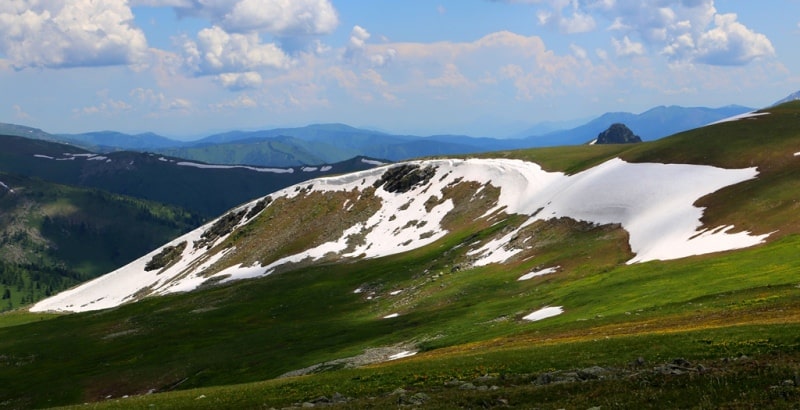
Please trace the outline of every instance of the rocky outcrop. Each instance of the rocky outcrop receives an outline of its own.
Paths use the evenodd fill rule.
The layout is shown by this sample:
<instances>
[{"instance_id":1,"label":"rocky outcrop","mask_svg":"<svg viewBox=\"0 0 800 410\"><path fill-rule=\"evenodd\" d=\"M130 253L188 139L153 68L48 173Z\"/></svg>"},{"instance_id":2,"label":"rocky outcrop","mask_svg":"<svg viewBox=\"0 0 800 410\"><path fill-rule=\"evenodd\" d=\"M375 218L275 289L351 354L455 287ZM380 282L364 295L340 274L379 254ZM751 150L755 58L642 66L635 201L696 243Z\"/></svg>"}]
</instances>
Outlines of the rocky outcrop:
<instances>
[{"instance_id":1,"label":"rocky outcrop","mask_svg":"<svg viewBox=\"0 0 800 410\"><path fill-rule=\"evenodd\" d=\"M627 126L621 123L614 123L607 129L599 134L594 144L614 144L635 143L642 142L641 138L633 133Z\"/></svg>"}]
</instances>

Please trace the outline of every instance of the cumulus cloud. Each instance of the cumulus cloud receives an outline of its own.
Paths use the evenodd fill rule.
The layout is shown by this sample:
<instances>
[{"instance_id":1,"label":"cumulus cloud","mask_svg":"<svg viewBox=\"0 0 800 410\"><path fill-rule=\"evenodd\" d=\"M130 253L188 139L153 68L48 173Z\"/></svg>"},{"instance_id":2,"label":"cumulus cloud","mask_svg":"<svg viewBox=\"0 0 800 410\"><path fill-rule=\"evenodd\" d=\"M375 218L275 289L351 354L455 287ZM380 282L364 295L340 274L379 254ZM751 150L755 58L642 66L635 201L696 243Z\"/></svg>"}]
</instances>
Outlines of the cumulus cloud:
<instances>
[{"instance_id":1,"label":"cumulus cloud","mask_svg":"<svg viewBox=\"0 0 800 410\"><path fill-rule=\"evenodd\" d=\"M203 18L231 33L257 32L270 34L279 37L289 37L328 34L334 31L339 22L337 12L329 0L132 0L133 5L156 7L173 7L179 15L191 16Z\"/></svg>"},{"instance_id":2,"label":"cumulus cloud","mask_svg":"<svg viewBox=\"0 0 800 410\"><path fill-rule=\"evenodd\" d=\"M18 0L0 2L0 53L5 54L14 69L22 69L31 67L56 68L87 66L101 66L135 64L146 57L147 43L144 33L132 23L133 13L125 0L75 0L67 2L55 0Z\"/></svg>"},{"instance_id":3,"label":"cumulus cloud","mask_svg":"<svg viewBox=\"0 0 800 410\"><path fill-rule=\"evenodd\" d=\"M644 46L640 43L631 41L626 35L621 41L616 39L612 39L612 43L617 55L625 57L635 56L644 54Z\"/></svg>"},{"instance_id":4,"label":"cumulus cloud","mask_svg":"<svg viewBox=\"0 0 800 410\"><path fill-rule=\"evenodd\" d=\"M697 41L697 59L702 62L714 65L742 65L760 57L773 55L775 51L770 41L765 35L756 33L737 21L737 14L715 15L715 28L701 34Z\"/></svg>"},{"instance_id":5,"label":"cumulus cloud","mask_svg":"<svg viewBox=\"0 0 800 410\"><path fill-rule=\"evenodd\" d=\"M594 30L596 26L595 18L588 13L581 10L577 0L573 0L567 4L563 1L556 2L553 6L555 11L538 11L537 16L538 20L541 25L556 27L562 32L569 34L588 32Z\"/></svg>"},{"instance_id":6,"label":"cumulus cloud","mask_svg":"<svg viewBox=\"0 0 800 410\"><path fill-rule=\"evenodd\" d=\"M598 10L614 20L608 29L642 39L642 45L647 46L675 62L694 62L712 65L744 65L758 58L774 56L774 49L769 39L764 35L753 31L738 21L735 14L719 14L712 0L673 0L654 3L629 0L618 0ZM629 55L639 49L627 47L624 38L615 49L623 55Z\"/></svg>"},{"instance_id":7,"label":"cumulus cloud","mask_svg":"<svg viewBox=\"0 0 800 410\"><path fill-rule=\"evenodd\" d=\"M596 30L598 18L608 20L607 30L616 33L614 47L619 56L637 55L651 51L662 55L675 63L699 63L711 65L743 65L759 58L774 56L775 51L770 41L765 35L755 32L739 21L736 15L719 13L713 0L661 0L657 1L613 0L579 1L575 0L489 0L494 2L539 4L537 17L540 24L556 28L565 33L577 33Z\"/></svg>"},{"instance_id":8,"label":"cumulus cloud","mask_svg":"<svg viewBox=\"0 0 800 410\"><path fill-rule=\"evenodd\" d=\"M199 31L196 41L184 38L183 50L187 65L191 71L198 75L218 75L221 82L225 85L234 88L248 88L256 85L261 80L258 71L273 69L284 69L289 67L291 63L290 57L279 47L273 43L261 43L260 37L255 33L243 34L229 33L217 26Z\"/></svg>"}]
</instances>

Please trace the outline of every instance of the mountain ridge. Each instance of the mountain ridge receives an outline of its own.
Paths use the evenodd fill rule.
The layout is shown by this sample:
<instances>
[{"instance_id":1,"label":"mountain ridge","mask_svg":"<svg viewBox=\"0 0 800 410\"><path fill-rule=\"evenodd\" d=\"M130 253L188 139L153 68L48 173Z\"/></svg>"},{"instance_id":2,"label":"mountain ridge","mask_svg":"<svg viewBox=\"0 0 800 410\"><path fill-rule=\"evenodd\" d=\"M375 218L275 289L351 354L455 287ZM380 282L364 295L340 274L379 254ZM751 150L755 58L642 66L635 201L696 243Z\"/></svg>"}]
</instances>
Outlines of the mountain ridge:
<instances>
[{"instance_id":1,"label":"mountain ridge","mask_svg":"<svg viewBox=\"0 0 800 410\"><path fill-rule=\"evenodd\" d=\"M151 133L131 135L110 131L57 135L42 133L41 138L52 140L62 140L95 152L103 153L121 150L145 151L211 163L271 166L291 166L314 165L343 161L358 155L397 161L436 155L453 155L542 146L585 144L613 123L621 122L626 124L645 140L653 140L753 110L742 106L730 105L718 108L667 106L654 107L640 114L621 112L606 113L580 126L522 138L477 137L465 135L436 135L422 136L395 134L353 127L347 124L335 123L312 124L301 127L267 129L252 131L230 131L211 135L192 141L176 141ZM570 122L561 122L560 127Z\"/></svg>"}]
</instances>

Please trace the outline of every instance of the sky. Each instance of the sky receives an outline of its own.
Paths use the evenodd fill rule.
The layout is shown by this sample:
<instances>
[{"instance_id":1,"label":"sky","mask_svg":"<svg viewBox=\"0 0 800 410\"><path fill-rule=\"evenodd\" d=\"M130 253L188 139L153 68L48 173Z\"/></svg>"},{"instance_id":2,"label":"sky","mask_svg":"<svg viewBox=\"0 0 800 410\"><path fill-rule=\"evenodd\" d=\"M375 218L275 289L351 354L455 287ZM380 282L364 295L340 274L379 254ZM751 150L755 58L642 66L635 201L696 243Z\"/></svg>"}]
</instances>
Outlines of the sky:
<instances>
[{"instance_id":1,"label":"sky","mask_svg":"<svg viewBox=\"0 0 800 410\"><path fill-rule=\"evenodd\" d=\"M323 123L341 123L391 132L424 135L450 133L495 137L510 136L538 123L591 119L609 111L642 112L659 105L718 107L733 104L764 108L800 88L800 0L646 0L1 0L0 11L0 122L33 126L55 134L108 130L130 133L151 132L182 140L230 130L249 130Z\"/></svg>"}]
</instances>

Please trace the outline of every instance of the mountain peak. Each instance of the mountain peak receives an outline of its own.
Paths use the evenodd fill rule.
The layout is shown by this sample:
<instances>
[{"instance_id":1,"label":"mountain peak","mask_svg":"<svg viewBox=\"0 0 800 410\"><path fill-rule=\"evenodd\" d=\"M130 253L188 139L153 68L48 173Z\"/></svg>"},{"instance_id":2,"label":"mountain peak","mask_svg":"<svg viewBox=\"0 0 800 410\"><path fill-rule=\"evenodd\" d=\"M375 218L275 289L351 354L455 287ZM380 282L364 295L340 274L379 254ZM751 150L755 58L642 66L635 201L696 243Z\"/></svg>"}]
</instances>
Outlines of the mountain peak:
<instances>
[{"instance_id":1,"label":"mountain peak","mask_svg":"<svg viewBox=\"0 0 800 410\"><path fill-rule=\"evenodd\" d=\"M614 123L607 129L599 134L594 144L609 144L632 143L642 142L641 138L633 133L625 124L619 123Z\"/></svg>"}]
</instances>

